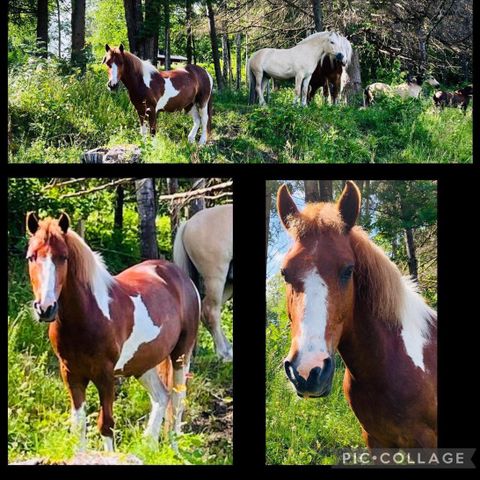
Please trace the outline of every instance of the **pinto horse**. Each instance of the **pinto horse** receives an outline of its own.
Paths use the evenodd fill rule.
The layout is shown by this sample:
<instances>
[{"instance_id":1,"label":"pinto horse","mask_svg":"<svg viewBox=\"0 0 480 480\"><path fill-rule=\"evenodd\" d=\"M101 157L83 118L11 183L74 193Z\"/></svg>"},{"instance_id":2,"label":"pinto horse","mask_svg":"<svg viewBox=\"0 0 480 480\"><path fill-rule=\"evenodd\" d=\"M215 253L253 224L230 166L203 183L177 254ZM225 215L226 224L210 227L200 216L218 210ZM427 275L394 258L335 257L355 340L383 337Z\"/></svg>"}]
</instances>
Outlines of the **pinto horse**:
<instances>
[{"instance_id":1,"label":"pinto horse","mask_svg":"<svg viewBox=\"0 0 480 480\"><path fill-rule=\"evenodd\" d=\"M217 355L225 361L232 361L233 353L231 346L222 330L220 322L222 306L233 294L233 205L228 205L221 205L199 211L188 220L180 225L174 241L173 254L174 263L190 276L204 296L202 303L202 321L212 335Z\"/></svg>"},{"instance_id":2,"label":"pinto horse","mask_svg":"<svg viewBox=\"0 0 480 480\"><path fill-rule=\"evenodd\" d=\"M278 80L295 79L295 103L307 104L307 99L309 83L318 63L323 61L326 56L331 56L345 66L348 62L351 55L351 46L346 38L334 32L325 31L312 34L290 49L282 49L266 48L259 50L252 55L248 61L247 70L249 79L250 91L249 102L254 104L258 96L260 105L264 105L265 101L263 93L270 77Z\"/></svg>"},{"instance_id":3,"label":"pinto horse","mask_svg":"<svg viewBox=\"0 0 480 480\"><path fill-rule=\"evenodd\" d=\"M413 283L404 277L383 251L372 242L361 228L354 226L360 210L360 193L354 182L348 182L337 204L327 203L310 204L300 213L285 185L278 190L277 207L282 223L294 240L294 245L285 256L281 272L287 284L287 307L291 325L291 347L284 364L287 377L301 398L326 396L330 393L335 369L334 355L337 348L345 363L344 392L362 427L363 436L369 448L384 447L396 448L435 447L437 443L437 347L436 312L429 307L418 293Z\"/></svg>"},{"instance_id":4,"label":"pinto horse","mask_svg":"<svg viewBox=\"0 0 480 480\"><path fill-rule=\"evenodd\" d=\"M149 122L150 132L153 136L156 132L157 112L162 111L171 112L183 110L192 116L194 124L188 136L188 141L194 143L200 124L202 128L202 133L198 144L205 144L211 132L213 79L207 71L195 65L188 65L184 68L167 71L158 71L150 62L141 60L130 52L125 51L122 43L117 49L105 44L106 54L101 62L108 67L109 80L107 85L110 90L116 90L121 80L128 90L129 96L138 114L140 122L142 135L146 134L145 120Z\"/></svg>"},{"instance_id":5,"label":"pinto horse","mask_svg":"<svg viewBox=\"0 0 480 480\"><path fill-rule=\"evenodd\" d=\"M148 391L152 407L145 434L158 441L161 425L170 396L155 367L170 356L173 366L173 379L172 404L175 432L180 433L181 419L186 393L185 383L188 374L191 355L196 339L200 313L200 297L192 281L174 264L160 260L145 261L113 276L107 270L100 256L92 251L80 236L69 228L69 217L63 213L58 220L48 218L39 221L34 213L28 213L26 223L30 237L27 256L31 281L35 299L33 305L39 321L49 322L49 337L60 364L61 374L70 396L72 422L80 436L80 448L86 448L85 390L91 380L97 388L101 405L98 426L107 451L113 451L113 409L115 376L135 376Z\"/></svg>"},{"instance_id":6,"label":"pinto horse","mask_svg":"<svg viewBox=\"0 0 480 480\"><path fill-rule=\"evenodd\" d=\"M469 85L452 93L453 92L440 91L436 91L433 96L433 100L436 107L438 107L442 110L446 107L456 107L461 108L465 115L470 101L470 99L473 95L473 86Z\"/></svg>"}]
</instances>

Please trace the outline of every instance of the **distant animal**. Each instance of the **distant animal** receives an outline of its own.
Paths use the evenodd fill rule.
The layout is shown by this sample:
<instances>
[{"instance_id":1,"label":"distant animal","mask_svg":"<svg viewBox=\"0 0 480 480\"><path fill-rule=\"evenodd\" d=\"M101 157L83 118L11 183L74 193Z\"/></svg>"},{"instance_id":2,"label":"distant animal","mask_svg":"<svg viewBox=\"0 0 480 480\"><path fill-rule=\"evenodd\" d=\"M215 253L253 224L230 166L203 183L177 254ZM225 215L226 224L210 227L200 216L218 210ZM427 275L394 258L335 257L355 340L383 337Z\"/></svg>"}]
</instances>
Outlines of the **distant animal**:
<instances>
[{"instance_id":1,"label":"distant animal","mask_svg":"<svg viewBox=\"0 0 480 480\"><path fill-rule=\"evenodd\" d=\"M434 104L442 109L446 107L458 107L462 109L465 115L470 99L473 95L473 85L468 86L454 92L438 91L434 93L433 98Z\"/></svg>"},{"instance_id":2,"label":"distant animal","mask_svg":"<svg viewBox=\"0 0 480 480\"><path fill-rule=\"evenodd\" d=\"M170 395L159 376L157 366L170 357L173 367L173 388L171 396L175 432L180 433L186 393L186 379L189 372L191 354L196 341L200 315L200 296L193 282L173 263L162 260L151 260L132 266L114 277L108 272L100 256L92 251L82 238L69 228L70 220L64 212L57 221L51 218L41 220L32 212L27 215L26 224L30 236L27 255L30 279L34 294L33 308L39 321L49 323L49 337L60 364L61 374L70 396L72 422L80 437L80 448L86 447L86 431L85 392L89 382L93 382L98 390L101 408L98 420L98 427L103 438L105 450L114 451L113 432L114 427L113 410L115 377L135 376L148 391L152 407L145 434L158 441L161 426Z\"/></svg>"},{"instance_id":3,"label":"distant animal","mask_svg":"<svg viewBox=\"0 0 480 480\"><path fill-rule=\"evenodd\" d=\"M250 88L249 103L255 103L258 97L260 105L264 105L265 101L263 93L269 78L283 80L295 78L295 103L306 105L310 80L319 62L321 63L326 56L332 57L345 66L351 57L351 46L346 38L334 32L325 31L312 34L293 47L288 49L265 48L257 51L250 58L247 65L248 79Z\"/></svg>"},{"instance_id":4,"label":"distant animal","mask_svg":"<svg viewBox=\"0 0 480 480\"><path fill-rule=\"evenodd\" d=\"M231 361L233 357L232 348L221 327L221 308L224 302L231 298L233 291L233 205L227 204L201 210L179 226L175 237L173 251L173 260L180 268L192 278L202 295L202 320L213 338L217 355L225 361Z\"/></svg>"},{"instance_id":5,"label":"distant animal","mask_svg":"<svg viewBox=\"0 0 480 480\"><path fill-rule=\"evenodd\" d=\"M118 89L120 80L126 86L131 100L139 116L141 134L145 135L147 131L146 122L148 121L151 135L156 135L157 113L161 111L171 112L183 110L191 115L194 124L188 136L188 141L194 143L200 124L203 130L198 144L205 144L211 133L213 79L205 69L195 65L188 65L184 68L166 71L159 71L150 62L142 60L124 49L123 45L111 48L107 43L105 46L106 54L101 62L107 66L109 78L107 85L110 90Z\"/></svg>"},{"instance_id":6,"label":"distant animal","mask_svg":"<svg viewBox=\"0 0 480 480\"><path fill-rule=\"evenodd\" d=\"M317 91L322 87L324 99L327 100L330 94L333 104L336 104L341 97L342 92L348 78L346 70L351 61L352 52L352 48L347 39L346 48L347 53L345 65L331 56L324 57L317 65L310 80L308 95L308 102L312 101Z\"/></svg>"},{"instance_id":7,"label":"distant animal","mask_svg":"<svg viewBox=\"0 0 480 480\"><path fill-rule=\"evenodd\" d=\"M422 85L429 85L436 88L441 84L433 77L429 76L424 81L422 76L418 75L416 77L409 75L404 83L394 86L379 82L373 83L367 86L364 91L364 106L369 106L374 102L376 97L382 94L398 96L403 99L412 98L418 98L422 90Z\"/></svg>"},{"instance_id":8,"label":"distant animal","mask_svg":"<svg viewBox=\"0 0 480 480\"><path fill-rule=\"evenodd\" d=\"M281 221L295 242L284 257L281 273L286 283L287 308L290 320L291 346L284 363L286 375L300 398L324 397L330 393L335 370L335 350L339 352L346 366L343 384L346 397L362 428L363 436L368 447L412 448L437 447L437 336L436 313L417 292L416 287L410 279L403 277L397 267L360 227L354 226L360 210L360 192L354 182L347 182L338 203L309 203L302 212L298 210L286 186L279 187L277 205Z\"/></svg>"}]
</instances>

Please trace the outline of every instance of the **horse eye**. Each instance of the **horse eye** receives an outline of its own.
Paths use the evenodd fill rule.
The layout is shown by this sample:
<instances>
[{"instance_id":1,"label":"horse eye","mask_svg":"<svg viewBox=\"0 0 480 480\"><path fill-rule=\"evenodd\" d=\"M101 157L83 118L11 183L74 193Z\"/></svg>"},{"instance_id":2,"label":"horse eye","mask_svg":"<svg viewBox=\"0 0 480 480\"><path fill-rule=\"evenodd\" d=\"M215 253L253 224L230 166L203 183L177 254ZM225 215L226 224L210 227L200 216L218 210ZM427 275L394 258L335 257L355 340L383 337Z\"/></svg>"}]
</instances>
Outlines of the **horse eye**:
<instances>
[{"instance_id":1,"label":"horse eye","mask_svg":"<svg viewBox=\"0 0 480 480\"><path fill-rule=\"evenodd\" d=\"M352 277L354 265L348 265L342 269L340 276L340 279L342 283L346 283Z\"/></svg>"},{"instance_id":2,"label":"horse eye","mask_svg":"<svg viewBox=\"0 0 480 480\"><path fill-rule=\"evenodd\" d=\"M36 259L36 254L33 254L29 256L28 255L27 260L30 262L34 262Z\"/></svg>"},{"instance_id":3,"label":"horse eye","mask_svg":"<svg viewBox=\"0 0 480 480\"><path fill-rule=\"evenodd\" d=\"M333 46L334 42L334 41L330 41L330 42Z\"/></svg>"},{"instance_id":4,"label":"horse eye","mask_svg":"<svg viewBox=\"0 0 480 480\"><path fill-rule=\"evenodd\" d=\"M285 281L287 282L289 281L288 278L289 278L288 276L288 272L286 268L282 268L280 271L281 274Z\"/></svg>"},{"instance_id":5,"label":"horse eye","mask_svg":"<svg viewBox=\"0 0 480 480\"><path fill-rule=\"evenodd\" d=\"M64 255L60 255L62 256L59 256L59 260L62 262L64 262L68 260L68 257Z\"/></svg>"}]
</instances>

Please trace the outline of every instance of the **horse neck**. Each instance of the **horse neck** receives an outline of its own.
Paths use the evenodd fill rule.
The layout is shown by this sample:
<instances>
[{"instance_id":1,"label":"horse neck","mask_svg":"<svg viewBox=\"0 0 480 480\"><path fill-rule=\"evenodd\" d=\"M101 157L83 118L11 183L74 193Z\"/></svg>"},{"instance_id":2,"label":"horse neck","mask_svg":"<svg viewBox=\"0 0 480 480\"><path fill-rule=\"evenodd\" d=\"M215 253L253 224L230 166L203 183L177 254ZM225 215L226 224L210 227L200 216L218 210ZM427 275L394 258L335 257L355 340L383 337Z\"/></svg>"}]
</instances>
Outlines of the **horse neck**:
<instances>
[{"instance_id":1,"label":"horse neck","mask_svg":"<svg viewBox=\"0 0 480 480\"><path fill-rule=\"evenodd\" d=\"M129 52L124 52L124 74L122 77L122 81L131 95L135 95L140 90L140 84L143 83L143 71L142 60ZM159 81L163 81L163 77L161 75L159 71L155 70L155 72L161 80ZM128 75L124 75L126 70L128 66Z\"/></svg>"}]
</instances>

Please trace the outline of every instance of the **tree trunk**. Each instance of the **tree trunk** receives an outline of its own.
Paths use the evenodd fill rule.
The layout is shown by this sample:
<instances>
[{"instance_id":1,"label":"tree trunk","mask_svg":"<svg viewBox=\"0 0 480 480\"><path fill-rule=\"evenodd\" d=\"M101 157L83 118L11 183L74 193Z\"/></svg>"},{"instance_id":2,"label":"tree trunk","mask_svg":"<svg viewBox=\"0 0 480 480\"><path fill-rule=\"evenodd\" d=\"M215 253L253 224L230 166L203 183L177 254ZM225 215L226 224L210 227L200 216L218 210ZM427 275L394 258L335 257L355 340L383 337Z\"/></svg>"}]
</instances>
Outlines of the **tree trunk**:
<instances>
[{"instance_id":1,"label":"tree trunk","mask_svg":"<svg viewBox=\"0 0 480 480\"><path fill-rule=\"evenodd\" d=\"M172 246L176 235L178 227L179 219L179 205L177 202L173 202L171 214L170 219L171 232ZM168 194L175 194L178 190L178 179L174 178L167 178L167 190Z\"/></svg>"},{"instance_id":2,"label":"tree trunk","mask_svg":"<svg viewBox=\"0 0 480 480\"><path fill-rule=\"evenodd\" d=\"M144 53L140 47L139 36L141 27L143 23L142 18L141 0L124 0L124 7L130 51L134 54L142 58Z\"/></svg>"},{"instance_id":3,"label":"tree trunk","mask_svg":"<svg viewBox=\"0 0 480 480\"><path fill-rule=\"evenodd\" d=\"M73 65L80 66L83 70L85 67L85 14L86 0L72 0L71 29L72 29L71 42L71 61Z\"/></svg>"},{"instance_id":4,"label":"tree trunk","mask_svg":"<svg viewBox=\"0 0 480 480\"><path fill-rule=\"evenodd\" d=\"M209 20L209 29L212 51L212 56L215 69L215 74L217 82L217 86L218 90L222 90L224 86L223 81L219 55L217 35L215 23L215 18L214 11L212 7L212 0L207 0L207 13Z\"/></svg>"},{"instance_id":5,"label":"tree trunk","mask_svg":"<svg viewBox=\"0 0 480 480\"><path fill-rule=\"evenodd\" d=\"M349 77L348 83L345 87L344 91L344 95L348 103L350 103L354 96L362 92L362 87L361 72L359 58L357 50L354 49L352 53L352 59L350 63L347 68L347 73Z\"/></svg>"},{"instance_id":6,"label":"tree trunk","mask_svg":"<svg viewBox=\"0 0 480 480\"><path fill-rule=\"evenodd\" d=\"M242 38L241 33L237 33L235 37L236 57L236 89L238 90L240 89L241 81L241 75L242 59L241 44Z\"/></svg>"},{"instance_id":7,"label":"tree trunk","mask_svg":"<svg viewBox=\"0 0 480 480\"><path fill-rule=\"evenodd\" d=\"M413 228L406 228L405 231L406 246L408 262L409 273L415 281L418 281L418 263L416 255L416 251L414 239Z\"/></svg>"},{"instance_id":8,"label":"tree trunk","mask_svg":"<svg viewBox=\"0 0 480 480\"><path fill-rule=\"evenodd\" d=\"M115 204L114 215L114 232L121 233L123 230L123 217L124 195L124 188L122 185L118 185L116 188Z\"/></svg>"},{"instance_id":9,"label":"tree trunk","mask_svg":"<svg viewBox=\"0 0 480 480\"><path fill-rule=\"evenodd\" d=\"M36 15L37 19L36 38L36 44L37 48L41 51L40 56L45 58L47 57L48 41L48 25L49 21L48 0L37 0L37 6Z\"/></svg>"},{"instance_id":10,"label":"tree trunk","mask_svg":"<svg viewBox=\"0 0 480 480\"><path fill-rule=\"evenodd\" d=\"M61 49L61 15L60 4L60 0L56 0L57 14L57 19L58 39L58 58L60 59L62 58Z\"/></svg>"},{"instance_id":11,"label":"tree trunk","mask_svg":"<svg viewBox=\"0 0 480 480\"><path fill-rule=\"evenodd\" d=\"M320 32L323 31L323 24L322 11L321 0L312 0L312 4L313 14L315 29L316 32Z\"/></svg>"},{"instance_id":12,"label":"tree trunk","mask_svg":"<svg viewBox=\"0 0 480 480\"><path fill-rule=\"evenodd\" d=\"M189 219L196 213L201 210L205 208L205 200L203 196L195 199L190 202L189 209ZM195 186L195 189L200 189L205 187L205 179L201 178L192 178L192 187Z\"/></svg>"},{"instance_id":13,"label":"tree trunk","mask_svg":"<svg viewBox=\"0 0 480 480\"><path fill-rule=\"evenodd\" d=\"M316 202L320 201L320 195L319 182L315 180L305 180L304 182L305 196L305 201L308 202Z\"/></svg>"},{"instance_id":14,"label":"tree trunk","mask_svg":"<svg viewBox=\"0 0 480 480\"><path fill-rule=\"evenodd\" d=\"M170 33L170 7L169 0L164 0L165 18L165 29L164 33L165 37L165 70L171 70L171 56Z\"/></svg>"},{"instance_id":15,"label":"tree trunk","mask_svg":"<svg viewBox=\"0 0 480 480\"><path fill-rule=\"evenodd\" d=\"M221 37L222 47L222 56L223 68L222 75L225 82L228 87L230 83L230 78L229 74L230 68L229 61L229 57L228 38L226 33L222 33Z\"/></svg>"},{"instance_id":16,"label":"tree trunk","mask_svg":"<svg viewBox=\"0 0 480 480\"><path fill-rule=\"evenodd\" d=\"M137 204L139 219L140 247L141 259L155 259L159 258L159 254L156 236L156 226L155 222L156 216L155 187L153 178L148 178L135 181Z\"/></svg>"},{"instance_id":17,"label":"tree trunk","mask_svg":"<svg viewBox=\"0 0 480 480\"><path fill-rule=\"evenodd\" d=\"M322 181L319 181L319 200L322 202L332 202L333 200L333 181L331 180L326 180Z\"/></svg>"},{"instance_id":18,"label":"tree trunk","mask_svg":"<svg viewBox=\"0 0 480 480\"><path fill-rule=\"evenodd\" d=\"M196 46L195 37L192 31L192 46L193 62L196 66L197 63L196 48Z\"/></svg>"},{"instance_id":19,"label":"tree trunk","mask_svg":"<svg viewBox=\"0 0 480 480\"><path fill-rule=\"evenodd\" d=\"M266 249L265 254L265 258L267 258L269 241L270 214L271 208L272 198L272 194L273 182L266 182L266 194L265 203L266 207L265 218L265 226L266 238L265 247Z\"/></svg>"},{"instance_id":20,"label":"tree trunk","mask_svg":"<svg viewBox=\"0 0 480 480\"><path fill-rule=\"evenodd\" d=\"M145 0L145 14L143 20L143 26L140 37L143 44L143 55L142 59L149 59L153 65L157 65L158 59L158 41L160 21L162 1L165 7L165 12L169 11L169 4L168 0L149 0Z\"/></svg>"},{"instance_id":21,"label":"tree trunk","mask_svg":"<svg viewBox=\"0 0 480 480\"><path fill-rule=\"evenodd\" d=\"M186 50L187 64L191 64L193 59L192 24L192 0L186 0L185 4L186 14L186 31L187 37Z\"/></svg>"}]
</instances>

